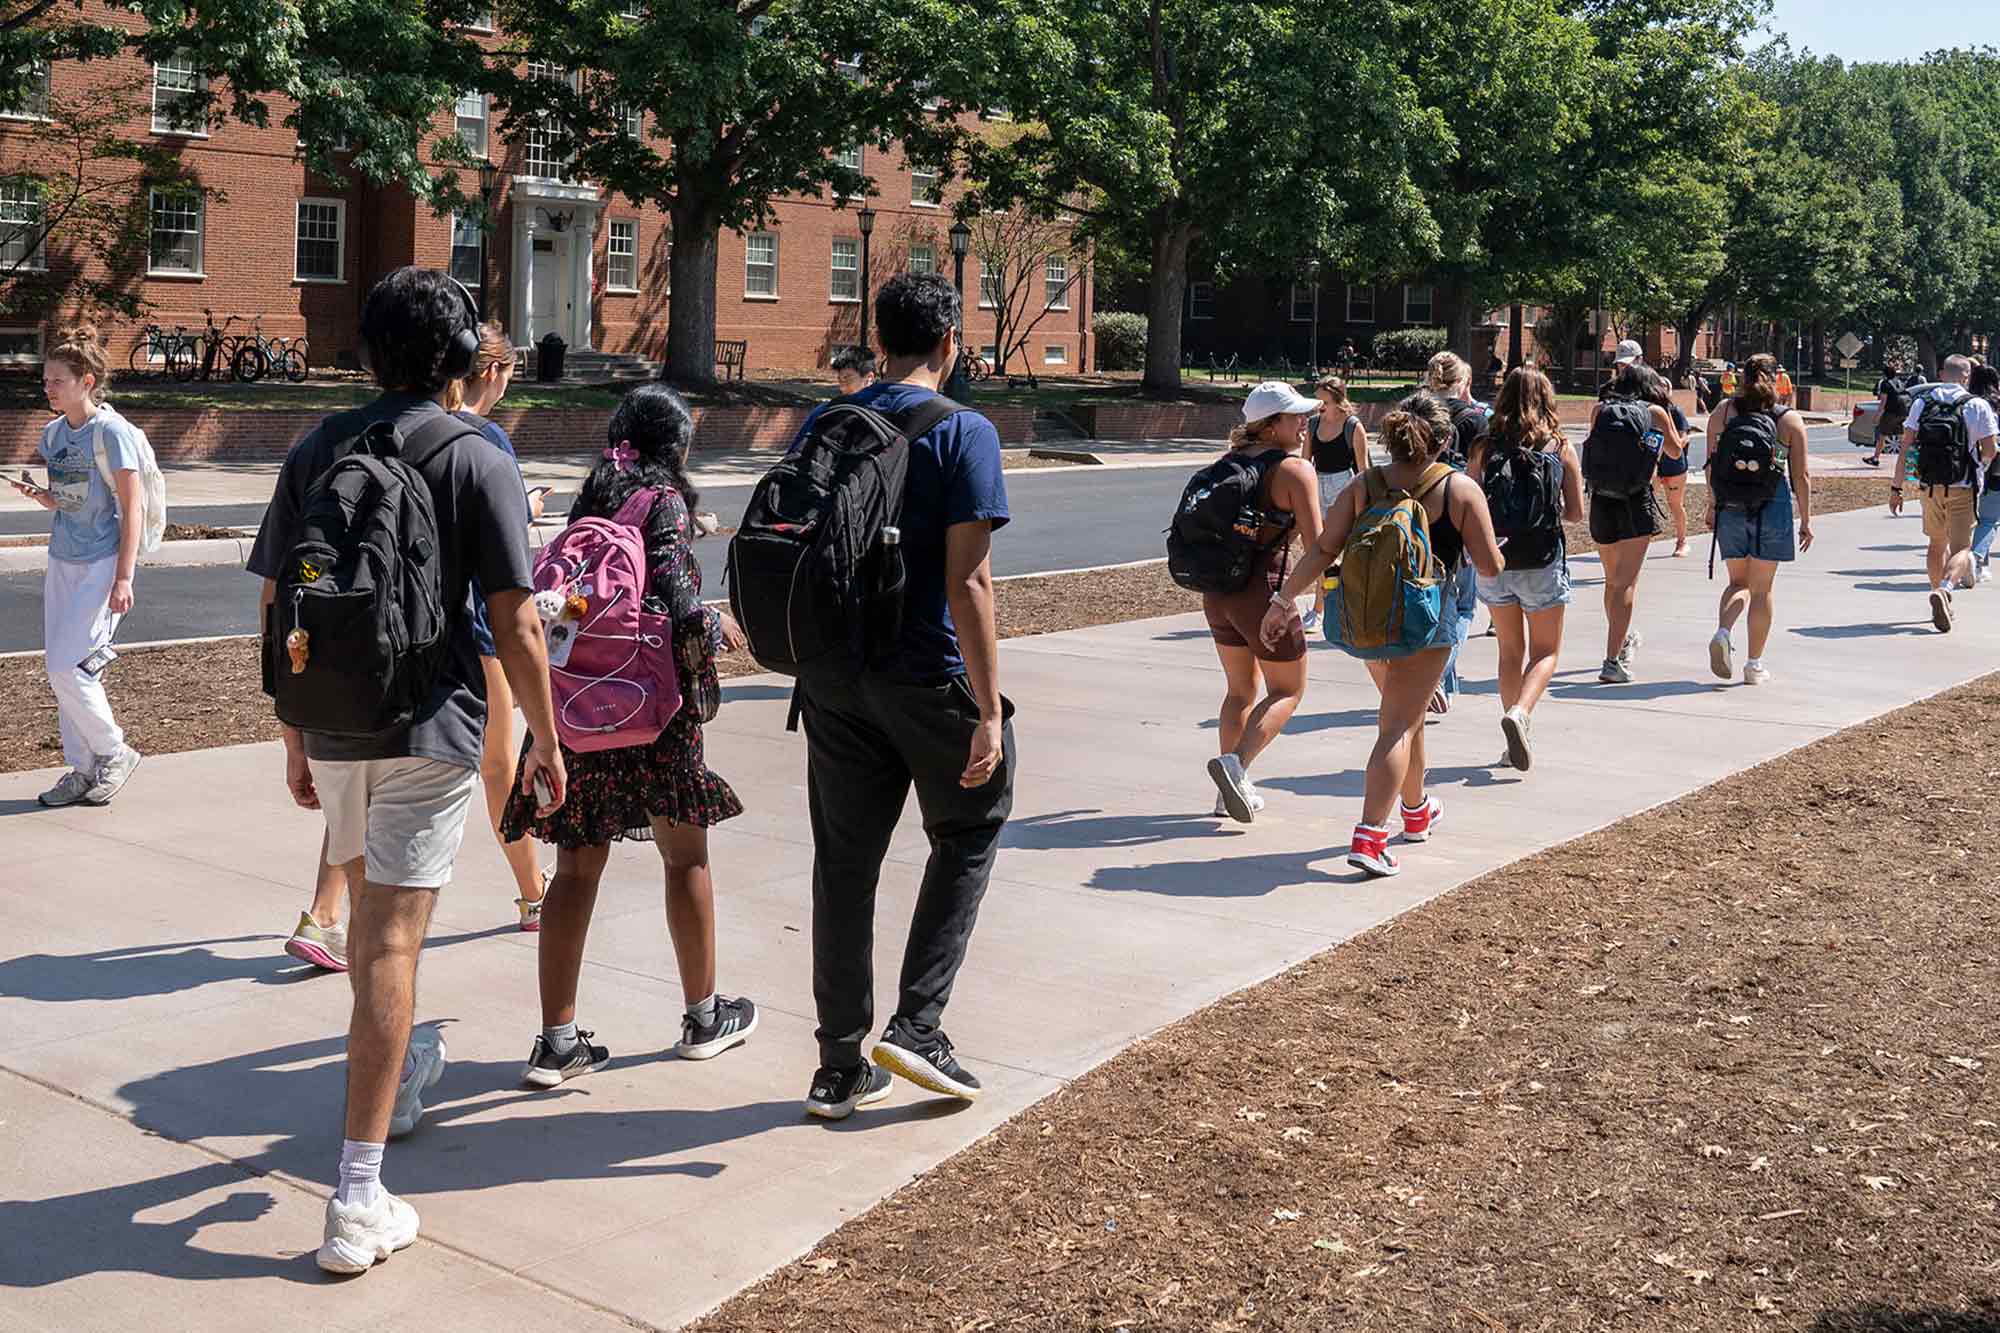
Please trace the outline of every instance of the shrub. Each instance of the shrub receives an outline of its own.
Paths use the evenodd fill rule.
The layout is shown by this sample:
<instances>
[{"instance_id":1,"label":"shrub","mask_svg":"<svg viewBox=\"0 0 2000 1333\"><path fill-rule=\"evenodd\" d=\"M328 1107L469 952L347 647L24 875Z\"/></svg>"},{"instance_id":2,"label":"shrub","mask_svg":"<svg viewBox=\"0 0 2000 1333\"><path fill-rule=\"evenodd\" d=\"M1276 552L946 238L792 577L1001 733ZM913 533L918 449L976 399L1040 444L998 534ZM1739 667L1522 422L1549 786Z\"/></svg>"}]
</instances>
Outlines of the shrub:
<instances>
[{"instance_id":1,"label":"shrub","mask_svg":"<svg viewBox=\"0 0 2000 1333\"><path fill-rule=\"evenodd\" d=\"M1146 316L1133 312L1109 311L1095 314L1092 326L1095 339L1097 369L1101 371L1137 370L1143 368L1148 334L1148 321Z\"/></svg>"},{"instance_id":2,"label":"shrub","mask_svg":"<svg viewBox=\"0 0 2000 1333\"><path fill-rule=\"evenodd\" d=\"M1449 330L1437 327L1419 327L1386 331L1376 334L1372 343L1372 352L1378 364L1389 364L1401 369L1415 370L1423 368L1431 356L1446 349L1449 341Z\"/></svg>"}]
</instances>

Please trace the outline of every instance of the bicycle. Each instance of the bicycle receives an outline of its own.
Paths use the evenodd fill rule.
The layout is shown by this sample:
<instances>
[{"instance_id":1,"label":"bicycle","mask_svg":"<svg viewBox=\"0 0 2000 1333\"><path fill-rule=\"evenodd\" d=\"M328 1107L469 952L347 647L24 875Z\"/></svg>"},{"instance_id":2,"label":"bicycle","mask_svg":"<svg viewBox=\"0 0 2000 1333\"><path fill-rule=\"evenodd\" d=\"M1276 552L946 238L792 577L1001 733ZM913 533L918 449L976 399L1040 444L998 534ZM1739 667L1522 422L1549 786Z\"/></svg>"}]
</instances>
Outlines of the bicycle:
<instances>
[{"instance_id":1,"label":"bicycle","mask_svg":"<svg viewBox=\"0 0 2000 1333\"><path fill-rule=\"evenodd\" d=\"M962 353L963 370L968 383L979 383L991 378L993 373L991 365L979 353Z\"/></svg>"},{"instance_id":2,"label":"bicycle","mask_svg":"<svg viewBox=\"0 0 2000 1333\"><path fill-rule=\"evenodd\" d=\"M309 372L304 337L297 340L265 336L262 332L260 315L253 323L253 333L237 349L231 361L231 372L235 379L253 383L275 370L292 383L304 382Z\"/></svg>"},{"instance_id":3,"label":"bicycle","mask_svg":"<svg viewBox=\"0 0 2000 1333\"><path fill-rule=\"evenodd\" d=\"M155 323L142 326L139 340L128 357L128 368L134 376L158 375L163 377L185 378L177 373L177 367L183 361L191 362L195 359L194 340L188 333L185 325L176 325L170 334L162 325ZM157 370L153 363L157 356Z\"/></svg>"},{"instance_id":4,"label":"bicycle","mask_svg":"<svg viewBox=\"0 0 2000 1333\"><path fill-rule=\"evenodd\" d=\"M222 325L215 324L212 308L202 308L208 324L201 336L203 348L198 364L192 359L174 366L174 378L186 382L198 377L205 382L212 379L219 364L234 378L233 358L245 341L244 335L227 335L228 327L243 317L236 315L227 316Z\"/></svg>"}]
</instances>

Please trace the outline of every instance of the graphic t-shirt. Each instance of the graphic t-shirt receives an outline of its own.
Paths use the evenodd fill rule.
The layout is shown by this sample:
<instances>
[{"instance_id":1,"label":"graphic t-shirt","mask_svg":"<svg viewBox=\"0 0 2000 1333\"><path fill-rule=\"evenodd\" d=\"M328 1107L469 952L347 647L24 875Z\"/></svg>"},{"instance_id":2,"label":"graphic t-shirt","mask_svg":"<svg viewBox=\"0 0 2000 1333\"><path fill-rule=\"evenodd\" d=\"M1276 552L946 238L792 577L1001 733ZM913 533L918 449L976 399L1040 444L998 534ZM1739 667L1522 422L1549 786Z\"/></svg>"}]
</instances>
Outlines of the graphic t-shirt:
<instances>
[{"instance_id":1,"label":"graphic t-shirt","mask_svg":"<svg viewBox=\"0 0 2000 1333\"><path fill-rule=\"evenodd\" d=\"M37 449L47 463L49 485L55 504L49 558L87 564L117 555L121 526L114 492L105 484L93 454L93 436L97 436L114 477L119 470L137 470L140 464L134 428L122 418L101 409L81 428L72 428L66 417L57 417L45 430Z\"/></svg>"},{"instance_id":2,"label":"graphic t-shirt","mask_svg":"<svg viewBox=\"0 0 2000 1333\"><path fill-rule=\"evenodd\" d=\"M904 508L900 523L907 578L901 647L881 669L884 674L915 682L938 682L965 670L946 595L946 528L963 522L988 521L996 530L1009 521L999 436L990 420L969 410L956 413L911 443ZM886 414L904 412L937 396L931 389L900 383L876 383L848 399ZM795 451L811 432L817 408L789 447Z\"/></svg>"}]
</instances>

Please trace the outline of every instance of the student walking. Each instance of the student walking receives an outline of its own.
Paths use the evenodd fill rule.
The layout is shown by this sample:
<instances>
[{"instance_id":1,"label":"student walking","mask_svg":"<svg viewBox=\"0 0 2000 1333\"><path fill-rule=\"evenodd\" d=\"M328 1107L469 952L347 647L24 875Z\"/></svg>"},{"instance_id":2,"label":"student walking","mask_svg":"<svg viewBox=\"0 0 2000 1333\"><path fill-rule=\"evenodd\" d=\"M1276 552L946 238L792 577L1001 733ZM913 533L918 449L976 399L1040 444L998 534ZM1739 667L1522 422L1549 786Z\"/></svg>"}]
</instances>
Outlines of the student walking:
<instances>
[{"instance_id":1,"label":"student walking","mask_svg":"<svg viewBox=\"0 0 2000 1333\"><path fill-rule=\"evenodd\" d=\"M329 1272L359 1272L414 1241L420 1224L415 1210L380 1184L385 1141L413 1130L423 1114L423 1095L442 1075L446 1048L433 1032L412 1036L416 965L439 889L450 880L478 776L487 701L470 616L473 578L486 596L498 656L531 730L522 783L541 792L544 817L561 805L568 785L554 729L543 633L530 597L526 510L518 472L478 431L443 410L447 385L472 371L479 348L476 310L470 294L443 273L406 266L381 279L364 300L359 332L381 395L369 405L330 417L293 447L283 466L247 567L263 578L265 672L285 741L287 786L298 805L325 812L328 861L344 864L353 902L347 941L354 1001L348 1039L344 1142L317 1263ZM415 595L378 596L384 586Z\"/></svg>"},{"instance_id":2,"label":"student walking","mask_svg":"<svg viewBox=\"0 0 2000 1333\"><path fill-rule=\"evenodd\" d=\"M1508 765L1525 772L1532 764L1531 716L1556 670L1567 606L1572 598L1563 524L1584 518L1581 459L1562 433L1553 383L1540 370L1523 366L1509 373L1500 392L1489 431L1472 454L1470 474L1481 483L1505 567L1494 576L1479 575L1478 592L1489 611L1498 641L1501 723Z\"/></svg>"},{"instance_id":3,"label":"student walking","mask_svg":"<svg viewBox=\"0 0 2000 1333\"><path fill-rule=\"evenodd\" d=\"M1314 387L1321 408L1310 419L1308 439L1317 483L1320 510L1323 516L1358 472L1372 465L1367 434L1355 405L1350 401L1344 381L1337 376L1324 376ZM1325 601L1324 587L1316 587L1313 610L1303 619L1306 632L1317 632Z\"/></svg>"},{"instance_id":4,"label":"student walking","mask_svg":"<svg viewBox=\"0 0 2000 1333\"><path fill-rule=\"evenodd\" d=\"M53 514L44 588L45 672L57 702L63 757L70 770L37 799L44 807L109 804L142 760L115 720L102 676L115 654L111 645L119 621L135 604L134 578L145 525L143 436L103 401L109 374L95 328L85 326L63 332L44 360L43 385L49 406L58 414L43 430L37 448L49 471L46 489L15 480L16 488Z\"/></svg>"},{"instance_id":5,"label":"student walking","mask_svg":"<svg viewBox=\"0 0 2000 1333\"><path fill-rule=\"evenodd\" d=\"M1906 366L1899 358L1891 357L1884 362L1884 374L1875 388L1878 404L1871 452L1864 461L1878 467L1885 452L1895 452L1900 442L1901 432L1916 393L1924 386L1925 378L1920 367Z\"/></svg>"},{"instance_id":6,"label":"student walking","mask_svg":"<svg viewBox=\"0 0 2000 1333\"><path fill-rule=\"evenodd\" d=\"M596 898L614 840L655 841L664 865L666 922L680 971L685 1006L676 1053L686 1059L708 1059L748 1039L758 1025L753 1001L717 993L716 915L707 830L743 811L729 784L706 766L702 727L719 711L721 695L714 659L744 643L733 618L704 605L691 513L699 498L685 471L695 428L682 395L666 384L646 384L629 392L608 422L609 447L570 508L571 532L583 519L629 523L643 535L646 602L667 618L681 705L652 740L609 748L561 749L571 788L562 808L543 816L531 787L517 784L504 810L502 837L540 839L559 848L537 947L543 1031L535 1038L522 1078L532 1086L550 1087L607 1065L611 1055L576 1024L579 978ZM567 599L574 584L567 534L551 543L538 569L558 566L555 585L545 572L537 579ZM590 635L592 601L608 595L601 587L585 597L578 638ZM559 700L559 728L570 705ZM620 711L631 689L620 689Z\"/></svg>"},{"instance_id":7,"label":"student walking","mask_svg":"<svg viewBox=\"0 0 2000 1333\"><path fill-rule=\"evenodd\" d=\"M1445 599L1460 565L1468 560L1481 575L1498 575L1504 567L1484 496L1473 482L1439 460L1451 442L1452 420L1444 401L1426 392L1405 397L1381 423L1379 432L1391 461L1364 474L1365 485L1349 487L1331 511L1320 535L1272 598L1261 629L1267 645L1281 642L1296 623L1294 600L1339 558L1341 567L1328 609L1328 638L1365 662L1381 694L1377 738L1367 766L1361 820L1353 831L1348 862L1374 876L1395 875L1401 865L1388 849L1390 809L1399 801L1403 841L1421 842L1433 837L1444 806L1427 792L1424 721L1429 699L1440 683L1451 648L1463 639L1464 621L1451 613Z\"/></svg>"},{"instance_id":8,"label":"student walking","mask_svg":"<svg viewBox=\"0 0 2000 1333\"><path fill-rule=\"evenodd\" d=\"M1764 659L1773 620L1773 586L1777 569L1813 544L1807 433L1797 414L1777 401L1775 357L1759 353L1746 363L1738 395L1718 406L1708 425L1716 441L1707 466L1713 508L1713 542L1727 565L1729 582L1720 599L1717 629L1710 642L1711 673L1726 681L1733 676L1732 628L1748 608L1748 655L1743 668L1743 684L1760 686L1772 679ZM1796 544L1792 527L1795 502L1798 520Z\"/></svg>"},{"instance_id":9,"label":"student walking","mask_svg":"<svg viewBox=\"0 0 2000 1333\"><path fill-rule=\"evenodd\" d=\"M1169 533L1169 570L1179 584L1202 590L1204 616L1227 682L1218 718L1219 755L1208 762L1208 774L1218 790L1215 814L1249 824L1265 802L1248 777L1248 769L1290 720L1305 692L1307 645L1299 617L1277 641L1267 642L1261 632L1265 609L1287 573L1295 536L1310 546L1319 536L1321 512L1314 470L1299 453L1312 403L1282 381L1256 385L1243 402L1243 422L1231 432L1229 453L1191 478Z\"/></svg>"},{"instance_id":10,"label":"student walking","mask_svg":"<svg viewBox=\"0 0 2000 1333\"><path fill-rule=\"evenodd\" d=\"M1471 396L1471 366L1454 352L1444 351L1432 356L1426 370L1426 388L1443 401L1452 421L1452 435L1440 460L1461 471L1467 467L1474 446L1488 431L1491 408ZM1452 648L1438 691L1429 705L1431 713L1446 714L1460 691L1458 664L1464 640L1469 637L1478 604L1476 576L1470 563L1460 565L1457 581L1448 593L1448 607L1463 622L1457 641Z\"/></svg>"},{"instance_id":11,"label":"student walking","mask_svg":"<svg viewBox=\"0 0 2000 1333\"><path fill-rule=\"evenodd\" d=\"M1660 458L1679 458L1685 445L1669 411L1646 399L1648 368L1637 362L1621 367L1612 393L1593 407L1589 433L1580 452L1583 475L1589 491L1589 533L1598 546L1605 576L1604 603L1608 626L1605 658L1598 678L1601 683L1630 683L1632 663L1643 638L1633 627L1637 585L1651 540L1660 532L1661 516L1652 483Z\"/></svg>"},{"instance_id":12,"label":"student walking","mask_svg":"<svg viewBox=\"0 0 2000 1333\"><path fill-rule=\"evenodd\" d=\"M1949 632L1954 624L1953 590L1974 587L1971 549L1978 493L1985 470L1994 462L2000 427L1994 408L1984 399L1970 393L1971 359L1954 354L1940 365L1939 382L1917 392L1905 422L1902 441L1905 466L1891 488L1891 514L1901 514L1906 486L1920 488L1923 495L1923 530L1928 542L1926 559L1933 624L1941 632Z\"/></svg>"},{"instance_id":13,"label":"student walking","mask_svg":"<svg viewBox=\"0 0 2000 1333\"><path fill-rule=\"evenodd\" d=\"M874 352L868 348L857 345L845 345L835 351L830 360L839 394L845 396L855 394L877 381L877 364Z\"/></svg>"},{"instance_id":14,"label":"student walking","mask_svg":"<svg viewBox=\"0 0 2000 1333\"><path fill-rule=\"evenodd\" d=\"M1009 519L998 434L991 422L937 392L959 356L959 295L939 274L901 274L881 287L876 304L878 341L886 355L880 381L850 398L817 408L792 444L791 456L760 483L730 550L732 602L758 660L794 669L807 743L807 797L814 848L813 975L820 1061L805 1103L809 1114L835 1120L888 1095L888 1070L942 1096L975 1100L981 1083L958 1059L940 1021L966 953L1012 801L1016 758L1009 703L1000 694L990 563L991 534ZM913 785L930 848L905 949L897 1007L868 1061L861 1050L873 1024L873 910L884 856ZM813 506L828 537L864 554L883 582L788 591L813 538L792 517L799 503ZM870 611L862 627L829 610L827 621L795 619L792 612L828 593L855 594ZM857 630L808 662L795 656L828 621ZM852 466L853 455L888 450L907 459L907 474L895 485L894 470ZM849 522L862 511L894 516ZM867 490L869 510L849 507Z\"/></svg>"},{"instance_id":15,"label":"student walking","mask_svg":"<svg viewBox=\"0 0 2000 1333\"><path fill-rule=\"evenodd\" d=\"M2000 462L1985 467L1976 509L1976 520L1971 547L1975 563L1974 577L1982 584L1990 579L1990 552L1996 531L2000 531ZM1984 400L2000 419L2000 368L1988 364L1974 367L1968 382L1969 393Z\"/></svg>"}]
</instances>

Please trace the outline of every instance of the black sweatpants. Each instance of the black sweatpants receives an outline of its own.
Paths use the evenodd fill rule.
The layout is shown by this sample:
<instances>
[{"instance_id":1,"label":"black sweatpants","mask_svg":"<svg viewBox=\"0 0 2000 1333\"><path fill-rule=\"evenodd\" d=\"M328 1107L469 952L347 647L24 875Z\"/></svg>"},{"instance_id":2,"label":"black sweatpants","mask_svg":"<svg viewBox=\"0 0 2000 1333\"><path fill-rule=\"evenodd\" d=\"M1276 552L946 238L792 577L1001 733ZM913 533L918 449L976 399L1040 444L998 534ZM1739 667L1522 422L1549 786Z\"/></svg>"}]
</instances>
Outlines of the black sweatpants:
<instances>
[{"instance_id":1,"label":"black sweatpants","mask_svg":"<svg viewBox=\"0 0 2000 1333\"><path fill-rule=\"evenodd\" d=\"M987 785L970 791L958 785L978 722L977 700L962 675L939 685L912 685L864 676L858 679L802 679L799 690L808 746L808 801L814 845L813 975L821 1062L833 1068L851 1068L861 1061L861 1045L873 1029L873 916L881 865L913 784L931 846L906 944L896 1017L920 1039L935 1031L965 954L1012 802L1016 755L1011 720L1003 722L1001 763Z\"/></svg>"}]
</instances>

